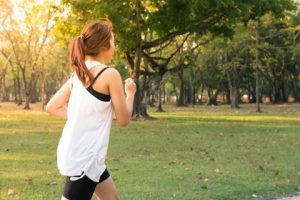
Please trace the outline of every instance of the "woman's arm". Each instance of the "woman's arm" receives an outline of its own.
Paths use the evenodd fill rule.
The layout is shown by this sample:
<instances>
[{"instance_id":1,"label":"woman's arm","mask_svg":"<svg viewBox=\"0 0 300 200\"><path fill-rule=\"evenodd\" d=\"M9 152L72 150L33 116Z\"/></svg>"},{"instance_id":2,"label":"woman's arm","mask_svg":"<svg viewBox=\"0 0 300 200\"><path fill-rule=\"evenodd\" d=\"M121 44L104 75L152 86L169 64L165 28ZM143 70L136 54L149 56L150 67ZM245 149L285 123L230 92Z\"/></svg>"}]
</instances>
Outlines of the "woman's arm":
<instances>
[{"instance_id":1,"label":"woman's arm","mask_svg":"<svg viewBox=\"0 0 300 200\"><path fill-rule=\"evenodd\" d=\"M65 104L69 99L71 92L71 77L55 94L50 100L47 104L45 110L49 113L55 116L60 117L67 119L67 108Z\"/></svg>"},{"instance_id":2,"label":"woman's arm","mask_svg":"<svg viewBox=\"0 0 300 200\"><path fill-rule=\"evenodd\" d=\"M109 90L112 100L112 105L118 122L120 126L126 126L129 122L131 119L132 114L133 110L134 95L136 91L136 86L132 79L127 79L126 81L125 88L125 94L123 87L122 79L119 73L116 69L112 68L111 69L110 76L110 80L114 80L109 82ZM126 92L126 98L125 95Z\"/></svg>"}]
</instances>

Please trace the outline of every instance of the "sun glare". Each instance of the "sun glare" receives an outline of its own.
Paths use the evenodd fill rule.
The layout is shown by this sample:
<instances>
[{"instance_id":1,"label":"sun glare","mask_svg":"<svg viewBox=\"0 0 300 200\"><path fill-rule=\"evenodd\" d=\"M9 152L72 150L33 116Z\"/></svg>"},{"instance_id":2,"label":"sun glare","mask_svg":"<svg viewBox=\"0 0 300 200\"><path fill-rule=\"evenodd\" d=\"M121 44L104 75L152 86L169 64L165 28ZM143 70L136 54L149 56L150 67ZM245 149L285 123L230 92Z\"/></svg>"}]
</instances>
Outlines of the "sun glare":
<instances>
[{"instance_id":1,"label":"sun glare","mask_svg":"<svg viewBox=\"0 0 300 200\"><path fill-rule=\"evenodd\" d=\"M26 16L25 11L20 7L14 6L13 11L12 18L17 21L24 19Z\"/></svg>"},{"instance_id":2,"label":"sun glare","mask_svg":"<svg viewBox=\"0 0 300 200\"><path fill-rule=\"evenodd\" d=\"M25 0L10 0L12 11L10 14L12 20L18 22L18 27L14 27L22 31L24 33L25 33L27 28L26 27L25 21L26 15L26 11L24 10L28 9L27 4L26 5L27 1ZM29 8L29 10L32 5L54 5L58 6L61 4L61 0L37 0L33 1L29 1L30 4L28 4ZM0 30L1 32L4 28L4 25L6 27L5 29L9 30L9 29L13 28L9 23L9 19L7 18L5 23L2 23L0 26ZM48 28L52 27L55 24L53 20L51 20L48 26L50 26ZM24 8L24 4L27 7L27 8Z\"/></svg>"}]
</instances>

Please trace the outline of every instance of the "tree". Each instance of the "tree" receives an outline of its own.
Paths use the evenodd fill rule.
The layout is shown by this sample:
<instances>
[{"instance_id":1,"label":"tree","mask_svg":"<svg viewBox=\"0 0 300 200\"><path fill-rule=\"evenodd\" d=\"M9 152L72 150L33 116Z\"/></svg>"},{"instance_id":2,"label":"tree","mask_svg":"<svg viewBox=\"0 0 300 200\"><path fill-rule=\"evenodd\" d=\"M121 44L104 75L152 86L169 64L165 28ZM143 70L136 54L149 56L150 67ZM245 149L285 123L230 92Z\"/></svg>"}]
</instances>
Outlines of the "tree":
<instances>
[{"instance_id":1,"label":"tree","mask_svg":"<svg viewBox=\"0 0 300 200\"><path fill-rule=\"evenodd\" d=\"M256 76L256 112L260 112L261 111L260 104L260 96L261 98L260 89L260 74L259 70L260 66L260 51L259 46L261 41L271 36L260 37L260 33L262 18L267 14L271 14L278 19L278 18L282 18L286 12L295 9L295 6L293 1L289 0L269 0L261 1L257 0L249 6L249 10L248 11L242 20L246 22L251 21L253 22L253 33L252 37L255 43L255 58L256 62L255 66Z\"/></svg>"},{"instance_id":2,"label":"tree","mask_svg":"<svg viewBox=\"0 0 300 200\"><path fill-rule=\"evenodd\" d=\"M6 40L13 54L14 62L19 69L21 74L22 87L23 95L25 99L25 104L24 109L30 109L30 104L38 78L38 72L40 69L42 57L41 56L45 46L47 43L50 30L53 27L52 20L55 15L55 10L50 1L42 4L35 4L35 2L27 1L22 1L13 9L20 14L19 18L13 16L9 13L2 24L3 31L1 33Z\"/></svg>"},{"instance_id":3,"label":"tree","mask_svg":"<svg viewBox=\"0 0 300 200\"><path fill-rule=\"evenodd\" d=\"M119 46L120 52L128 62L133 76L138 86L134 106L134 117L138 118L148 116L146 107L143 95L149 94L140 91L143 87L141 80L150 74L162 78L162 74L166 73L171 68L170 64L175 55L180 52L180 48L176 48L174 44L179 37L183 37L195 34L200 37L210 33L215 36L219 35L224 36L229 36L233 34L233 25L240 21L246 24L250 21L258 21L261 17L270 12L279 17L287 10L292 9L293 5L292 1L288 0L280 0L252 1L247 2L235 0L227 0L226 3L219 3L215 1L209 0L198 1L198 0L183 1L179 0L169 0L163 1L155 0L151 1L141 0L130 0L118 1L114 0L92 1L72 1L68 0L63 3L70 6L72 10L66 26L67 28L71 19L76 19L75 23L84 23L87 19L105 17L110 18L114 24L114 30ZM143 60L147 60L150 69L146 75L143 70L141 64ZM169 45L173 46L171 52ZM147 35L151 35L150 41ZM114 14L117 9L118 15ZM180 47L180 44L176 46Z\"/></svg>"},{"instance_id":4,"label":"tree","mask_svg":"<svg viewBox=\"0 0 300 200\"><path fill-rule=\"evenodd\" d=\"M109 1L93 2L93 4L89 1L65 1L65 3L71 6L74 11L78 15L77 19L84 21L89 18L108 17L115 23L116 37L120 43L120 49L124 52L134 74L138 89L136 95L135 107L134 112L135 117L147 116L145 109L140 109L143 107L141 99L143 99L140 90L140 64L142 57L148 60L152 68L161 68L161 64L157 65L163 58L149 56L148 50L154 51L169 45L176 37L192 33L196 33L200 35L210 32L218 35L220 34L227 35L232 33L230 27L241 14L241 10L247 9L247 3L242 2L235 0L227 1L226 4L219 4L211 0L199 1L195 0L191 1L167 0L162 3L161 1L125 0L127 1ZM169 62L171 56L172 59L172 53L164 58L166 62L165 67ZM152 35L151 41L145 40L145 36L150 32ZM115 15L116 9L122 17ZM178 15L183 16L178 19ZM163 70L156 70L162 72Z\"/></svg>"}]
</instances>

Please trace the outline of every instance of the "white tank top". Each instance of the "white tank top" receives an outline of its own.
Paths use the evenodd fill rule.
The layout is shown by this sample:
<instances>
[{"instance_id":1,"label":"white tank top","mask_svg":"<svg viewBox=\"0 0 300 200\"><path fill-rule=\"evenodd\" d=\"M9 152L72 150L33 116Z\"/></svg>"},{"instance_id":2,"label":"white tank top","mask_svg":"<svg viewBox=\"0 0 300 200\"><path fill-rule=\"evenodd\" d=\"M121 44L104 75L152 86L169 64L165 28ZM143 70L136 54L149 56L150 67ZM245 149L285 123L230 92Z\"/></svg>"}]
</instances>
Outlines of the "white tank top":
<instances>
[{"instance_id":1,"label":"white tank top","mask_svg":"<svg viewBox=\"0 0 300 200\"><path fill-rule=\"evenodd\" d=\"M85 175L95 182L99 182L100 177L106 168L105 161L107 151L109 142L109 137L113 114L110 95L106 95L110 100L99 99L94 95L86 88L83 85L74 72L73 80L73 84L67 110L67 119L57 149L57 165L60 173L65 176L71 176L73 180L80 179ZM108 66L96 61L86 61L87 68L90 69L97 65L101 65L103 68ZM80 177L74 179L72 176L79 176Z\"/></svg>"}]
</instances>

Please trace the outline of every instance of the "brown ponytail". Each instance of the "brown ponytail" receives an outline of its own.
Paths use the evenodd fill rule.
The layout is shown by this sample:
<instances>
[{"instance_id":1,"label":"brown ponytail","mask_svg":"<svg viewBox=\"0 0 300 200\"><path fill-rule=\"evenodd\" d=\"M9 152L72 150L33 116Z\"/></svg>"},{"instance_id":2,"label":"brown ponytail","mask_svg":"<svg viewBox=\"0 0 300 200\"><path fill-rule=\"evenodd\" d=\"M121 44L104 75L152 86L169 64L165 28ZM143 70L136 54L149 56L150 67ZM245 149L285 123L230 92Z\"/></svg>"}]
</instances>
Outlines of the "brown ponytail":
<instances>
[{"instance_id":1,"label":"brown ponytail","mask_svg":"<svg viewBox=\"0 0 300 200\"><path fill-rule=\"evenodd\" d=\"M74 38L71 42L69 48L69 60L71 68L75 71L77 75L81 82L85 85L89 82L91 84L93 83L94 77L87 67L85 63L85 55L96 56L100 54L102 49L107 50L110 48L110 40L112 36L112 25L110 21L106 19L101 20L93 21L86 25L79 36Z\"/></svg>"},{"instance_id":2,"label":"brown ponytail","mask_svg":"<svg viewBox=\"0 0 300 200\"><path fill-rule=\"evenodd\" d=\"M81 37L76 37L71 41L70 48L70 57L69 55L70 60L71 61L69 61L72 68L73 69L74 69L77 75L81 81L84 85L88 82L87 81L86 75L89 79L88 80L93 80L94 78L90 71L88 70L86 65L85 64L85 58L84 45L82 40Z\"/></svg>"}]
</instances>

